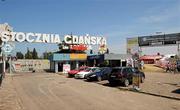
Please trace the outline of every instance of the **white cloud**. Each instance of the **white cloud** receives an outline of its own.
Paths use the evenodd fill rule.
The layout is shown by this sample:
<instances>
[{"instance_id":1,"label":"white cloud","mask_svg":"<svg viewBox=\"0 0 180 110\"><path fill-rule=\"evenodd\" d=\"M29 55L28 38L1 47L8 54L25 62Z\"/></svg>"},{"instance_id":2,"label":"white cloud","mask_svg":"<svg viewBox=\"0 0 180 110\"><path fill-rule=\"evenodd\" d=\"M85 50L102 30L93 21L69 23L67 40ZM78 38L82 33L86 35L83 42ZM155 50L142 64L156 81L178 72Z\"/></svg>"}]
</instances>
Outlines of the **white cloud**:
<instances>
[{"instance_id":1,"label":"white cloud","mask_svg":"<svg viewBox=\"0 0 180 110\"><path fill-rule=\"evenodd\" d=\"M179 15L180 11L180 6L178 2L177 4L175 4L172 6L168 8L161 8L163 9L159 8L153 8L155 9L151 8L150 10L147 10L147 15L143 16L139 18L139 21L143 23L160 23L170 21L174 19L176 19L180 18L180 13Z\"/></svg>"}]
</instances>

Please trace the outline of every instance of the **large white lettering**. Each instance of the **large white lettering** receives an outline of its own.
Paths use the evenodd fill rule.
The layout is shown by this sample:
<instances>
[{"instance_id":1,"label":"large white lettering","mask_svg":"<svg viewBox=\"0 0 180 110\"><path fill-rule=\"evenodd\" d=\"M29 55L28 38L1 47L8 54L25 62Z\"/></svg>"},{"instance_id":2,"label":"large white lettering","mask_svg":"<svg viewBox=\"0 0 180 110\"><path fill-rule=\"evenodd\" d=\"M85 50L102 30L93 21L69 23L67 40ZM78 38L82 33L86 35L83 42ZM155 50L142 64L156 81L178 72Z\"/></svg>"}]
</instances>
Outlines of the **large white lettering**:
<instances>
[{"instance_id":1,"label":"large white lettering","mask_svg":"<svg viewBox=\"0 0 180 110\"><path fill-rule=\"evenodd\" d=\"M102 38L103 37L97 37L97 44L101 44Z\"/></svg>"},{"instance_id":2,"label":"large white lettering","mask_svg":"<svg viewBox=\"0 0 180 110\"><path fill-rule=\"evenodd\" d=\"M89 35L86 35L84 38L85 41L83 42L87 45L90 45L91 43L91 39Z\"/></svg>"},{"instance_id":3,"label":"large white lettering","mask_svg":"<svg viewBox=\"0 0 180 110\"><path fill-rule=\"evenodd\" d=\"M51 39L51 43L54 43L54 34L52 34L50 35Z\"/></svg>"},{"instance_id":4,"label":"large white lettering","mask_svg":"<svg viewBox=\"0 0 180 110\"><path fill-rule=\"evenodd\" d=\"M72 44L72 39L70 35L65 35L64 38L65 43L70 44Z\"/></svg>"},{"instance_id":5,"label":"large white lettering","mask_svg":"<svg viewBox=\"0 0 180 110\"><path fill-rule=\"evenodd\" d=\"M79 44L84 44L84 40L83 36L80 36L79 39Z\"/></svg>"},{"instance_id":6,"label":"large white lettering","mask_svg":"<svg viewBox=\"0 0 180 110\"><path fill-rule=\"evenodd\" d=\"M1 37L2 35L1 40L4 42L6 42L10 40L10 37L9 32L5 31L1 33Z\"/></svg>"},{"instance_id":7,"label":"large white lettering","mask_svg":"<svg viewBox=\"0 0 180 110\"><path fill-rule=\"evenodd\" d=\"M34 39L31 39L29 38L34 36L34 33L27 33L26 36L26 40L31 43L32 41L33 43Z\"/></svg>"},{"instance_id":8,"label":"large white lettering","mask_svg":"<svg viewBox=\"0 0 180 110\"><path fill-rule=\"evenodd\" d=\"M36 33L32 33L14 32L13 32L4 31L0 33L1 40L4 42L13 41L23 42L26 41L30 43L34 42L41 43L61 43L61 40L59 34L46 34ZM90 36L88 34L85 36L81 36L69 35L65 35L64 38L65 43L70 44L78 44L93 45L97 45L106 44L107 42L105 38L104 37L100 37Z\"/></svg>"},{"instance_id":9,"label":"large white lettering","mask_svg":"<svg viewBox=\"0 0 180 110\"><path fill-rule=\"evenodd\" d=\"M22 32L20 32L16 34L16 39L18 42L22 42L25 41L26 38L24 33Z\"/></svg>"},{"instance_id":10,"label":"large white lettering","mask_svg":"<svg viewBox=\"0 0 180 110\"><path fill-rule=\"evenodd\" d=\"M40 42L38 43L42 42L41 37L42 34L38 33L37 33L34 35L38 37L36 38L35 42Z\"/></svg>"},{"instance_id":11,"label":"large white lettering","mask_svg":"<svg viewBox=\"0 0 180 110\"><path fill-rule=\"evenodd\" d=\"M15 37L17 33L15 32L11 32L11 41L15 41Z\"/></svg>"},{"instance_id":12,"label":"large white lettering","mask_svg":"<svg viewBox=\"0 0 180 110\"><path fill-rule=\"evenodd\" d=\"M96 44L96 37L92 36L91 39L91 44L94 45Z\"/></svg>"},{"instance_id":13,"label":"large white lettering","mask_svg":"<svg viewBox=\"0 0 180 110\"><path fill-rule=\"evenodd\" d=\"M43 42L48 43L50 42L50 34L44 34L42 35L43 39L42 37L43 41Z\"/></svg>"},{"instance_id":14,"label":"large white lettering","mask_svg":"<svg viewBox=\"0 0 180 110\"><path fill-rule=\"evenodd\" d=\"M73 36L73 42L71 43L75 44L78 44L78 36Z\"/></svg>"},{"instance_id":15,"label":"large white lettering","mask_svg":"<svg viewBox=\"0 0 180 110\"><path fill-rule=\"evenodd\" d=\"M106 46L107 42L105 38L102 38L102 40L101 44L105 44Z\"/></svg>"},{"instance_id":16,"label":"large white lettering","mask_svg":"<svg viewBox=\"0 0 180 110\"><path fill-rule=\"evenodd\" d=\"M55 34L54 39L54 43L61 43L60 36L57 34Z\"/></svg>"}]
</instances>

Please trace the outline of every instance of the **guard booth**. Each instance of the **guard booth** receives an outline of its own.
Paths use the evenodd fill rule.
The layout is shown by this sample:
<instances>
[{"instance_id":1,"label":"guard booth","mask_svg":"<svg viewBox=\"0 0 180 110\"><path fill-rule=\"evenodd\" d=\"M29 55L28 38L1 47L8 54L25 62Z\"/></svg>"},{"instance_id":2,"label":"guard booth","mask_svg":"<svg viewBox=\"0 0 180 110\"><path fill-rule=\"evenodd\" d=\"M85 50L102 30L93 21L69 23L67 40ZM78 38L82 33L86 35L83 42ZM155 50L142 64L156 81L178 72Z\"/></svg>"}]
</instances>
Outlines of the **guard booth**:
<instances>
[{"instance_id":1,"label":"guard booth","mask_svg":"<svg viewBox=\"0 0 180 110\"><path fill-rule=\"evenodd\" d=\"M104 66L117 67L123 66L127 66L127 60L132 58L132 56L127 54L103 54L99 55L92 55L88 56L88 58L87 62L88 66L102 66L100 65Z\"/></svg>"},{"instance_id":2,"label":"guard booth","mask_svg":"<svg viewBox=\"0 0 180 110\"><path fill-rule=\"evenodd\" d=\"M104 60L104 55L89 55L87 58L87 65L91 67L95 66L99 66L103 64Z\"/></svg>"},{"instance_id":3,"label":"guard booth","mask_svg":"<svg viewBox=\"0 0 180 110\"><path fill-rule=\"evenodd\" d=\"M50 69L51 71L56 73L59 72L63 72L63 67L68 64L70 65L70 70L77 68L80 68L78 67L86 64L87 56L87 54L83 53L55 53L51 55L50 58Z\"/></svg>"},{"instance_id":4,"label":"guard booth","mask_svg":"<svg viewBox=\"0 0 180 110\"><path fill-rule=\"evenodd\" d=\"M127 54L104 54L104 60L108 61L110 66L112 67L116 67L120 66L124 67L127 66L127 60L132 58L132 56Z\"/></svg>"}]
</instances>

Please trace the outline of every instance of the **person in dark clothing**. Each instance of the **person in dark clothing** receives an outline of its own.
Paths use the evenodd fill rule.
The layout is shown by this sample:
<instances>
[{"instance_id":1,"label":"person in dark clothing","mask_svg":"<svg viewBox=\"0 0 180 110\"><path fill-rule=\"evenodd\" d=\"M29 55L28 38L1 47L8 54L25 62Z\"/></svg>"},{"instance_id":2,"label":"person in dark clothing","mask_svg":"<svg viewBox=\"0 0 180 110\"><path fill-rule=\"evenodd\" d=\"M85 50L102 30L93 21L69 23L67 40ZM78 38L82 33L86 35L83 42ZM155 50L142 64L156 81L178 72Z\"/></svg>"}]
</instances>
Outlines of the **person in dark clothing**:
<instances>
[{"instance_id":1,"label":"person in dark clothing","mask_svg":"<svg viewBox=\"0 0 180 110\"><path fill-rule=\"evenodd\" d=\"M1 72L0 74L0 86L1 86L3 78L3 74Z\"/></svg>"},{"instance_id":2,"label":"person in dark clothing","mask_svg":"<svg viewBox=\"0 0 180 110\"><path fill-rule=\"evenodd\" d=\"M166 72L170 71L170 63L168 62L166 66Z\"/></svg>"},{"instance_id":3,"label":"person in dark clothing","mask_svg":"<svg viewBox=\"0 0 180 110\"><path fill-rule=\"evenodd\" d=\"M0 63L0 86L1 86L3 78L3 63Z\"/></svg>"}]
</instances>

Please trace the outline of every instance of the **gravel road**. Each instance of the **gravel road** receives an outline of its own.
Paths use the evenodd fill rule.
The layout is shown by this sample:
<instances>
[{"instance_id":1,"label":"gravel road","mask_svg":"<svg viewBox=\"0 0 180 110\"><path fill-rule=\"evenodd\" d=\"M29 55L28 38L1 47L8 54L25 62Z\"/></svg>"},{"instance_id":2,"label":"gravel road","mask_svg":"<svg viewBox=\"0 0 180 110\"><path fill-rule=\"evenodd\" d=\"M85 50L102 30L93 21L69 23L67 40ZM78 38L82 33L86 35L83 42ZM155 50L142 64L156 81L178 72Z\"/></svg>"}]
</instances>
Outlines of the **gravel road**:
<instances>
[{"instance_id":1,"label":"gravel road","mask_svg":"<svg viewBox=\"0 0 180 110\"><path fill-rule=\"evenodd\" d=\"M65 76L61 75L44 73L40 74L35 74L37 73L32 74L28 73L29 74L19 74L12 76L8 76L6 77L9 82L4 84L0 91L0 94L3 93L2 89L6 87L13 88L9 91L15 91L10 94L15 94L12 99L18 101L18 105L17 109L27 110L164 110L180 110L180 101L174 100L158 97L126 91L123 91L116 88L104 86L94 83L86 82L82 80L78 80L71 78L66 78ZM4 109L1 108L3 106L0 106L0 109L1 110L16 110L16 108L11 107L9 108L4 107ZM3 105L6 106L13 106L11 105ZM13 86L7 86L11 84ZM0 100L1 105L2 100ZM11 77L13 78L7 78Z\"/></svg>"}]
</instances>

